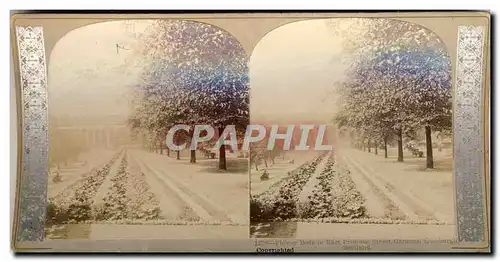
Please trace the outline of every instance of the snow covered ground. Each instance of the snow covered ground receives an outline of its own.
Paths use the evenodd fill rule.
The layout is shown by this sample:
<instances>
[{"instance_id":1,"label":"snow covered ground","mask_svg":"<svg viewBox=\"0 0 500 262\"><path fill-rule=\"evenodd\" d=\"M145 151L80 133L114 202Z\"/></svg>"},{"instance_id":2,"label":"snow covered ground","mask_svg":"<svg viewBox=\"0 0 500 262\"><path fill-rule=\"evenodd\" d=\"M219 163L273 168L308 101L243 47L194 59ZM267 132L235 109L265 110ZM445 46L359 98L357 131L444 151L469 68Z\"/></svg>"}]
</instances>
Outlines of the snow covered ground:
<instances>
[{"instance_id":1,"label":"snow covered ground","mask_svg":"<svg viewBox=\"0 0 500 262\"><path fill-rule=\"evenodd\" d=\"M189 163L189 158L182 156L180 160L175 159L175 153L169 156L137 149L129 149L120 153L100 154L101 161L87 164L94 167L74 171L64 177L63 181L55 183L49 189L49 195L57 196L64 190L65 199L54 204L57 208L48 229L48 238L80 238L103 239L130 238L247 238L249 221L248 180L248 163L246 159L240 159L231 153L227 155L228 171L217 171L217 159L208 159L198 154L197 163ZM84 203L76 202L86 215L89 211L82 204L88 204L92 211L92 221L76 221L61 215L62 210L75 210L71 203L79 199L74 194L81 185L87 185L90 183L94 192L89 191L88 201ZM144 194L152 194L160 210L159 217L148 218L136 212L138 208L149 214L154 210L145 209ZM101 166L109 163L113 154L119 158L95 181L96 173L90 173L86 170L100 170ZM64 208L56 205L58 203L67 203ZM56 220L61 218L65 221L63 225ZM147 183L138 188L137 183ZM96 207L100 207L99 213L95 213ZM146 218L137 220L138 215Z\"/></svg>"},{"instance_id":2,"label":"snow covered ground","mask_svg":"<svg viewBox=\"0 0 500 262\"><path fill-rule=\"evenodd\" d=\"M395 152L389 152L391 157L386 159L381 155L346 148L338 151L340 157L348 161L352 173L360 174L364 175L376 185L375 187L391 200L409 219L429 219L436 220L450 224L455 223L454 206L454 189L452 171L447 168L447 161L451 161L451 159L446 159L446 152L442 152L435 157L436 163L436 169L432 170L424 169L425 165L425 158L414 158L410 156L405 156L405 162L401 163L395 161Z\"/></svg>"},{"instance_id":3,"label":"snow covered ground","mask_svg":"<svg viewBox=\"0 0 500 262\"><path fill-rule=\"evenodd\" d=\"M285 158L277 157L274 165L269 164L267 168L262 165L259 166L259 172L252 166L250 172L250 186L252 195L257 195L262 193L268 189L274 184L280 181L287 176L288 172L295 170L297 167L319 155L319 152L295 152L291 151L287 152ZM262 174L262 170L266 170L269 174L269 180L260 181L260 177ZM289 162L293 160L293 164Z\"/></svg>"},{"instance_id":4,"label":"snow covered ground","mask_svg":"<svg viewBox=\"0 0 500 262\"><path fill-rule=\"evenodd\" d=\"M138 150L134 150L129 153L138 161L144 169L143 172L148 176L154 176L177 193L183 200L188 202L190 207L195 207L197 214L202 216L207 220L228 220L234 223L243 224L248 224L249 217L248 188L248 173L232 172L230 166L226 172L217 172L215 167L218 159L205 159L199 156L195 164L190 164L188 158L179 160L162 155ZM228 156L228 162L242 162L233 156Z\"/></svg>"},{"instance_id":5,"label":"snow covered ground","mask_svg":"<svg viewBox=\"0 0 500 262\"><path fill-rule=\"evenodd\" d=\"M94 168L102 166L111 160L115 151L111 150L101 149L94 149L81 155L78 162L70 162L66 164L61 163L58 167L52 167L50 170L48 184L48 198L52 197L58 194L63 190L69 186L74 183L84 175L89 172ZM61 181L57 182L53 181L58 171L60 176Z\"/></svg>"},{"instance_id":6,"label":"snow covered ground","mask_svg":"<svg viewBox=\"0 0 500 262\"><path fill-rule=\"evenodd\" d=\"M260 172L251 169L249 182L248 160L231 153L227 155L228 171L217 171L218 159L208 159L198 152L197 163L189 163L189 152L182 152L180 161L173 152L170 156L138 149L129 149L121 152L108 150L94 151L82 156L78 163L69 163L58 170L62 180L57 182L49 181L49 197L59 196L64 191L65 201L70 202L75 198L70 192L75 185L91 185L91 206L115 201L113 212L133 205L145 212L152 212L137 198L144 198L148 194L152 195L160 211L159 217L148 219L133 219L124 214L124 219L115 220L111 219L77 222L65 222L66 225L50 225L49 237L105 239L136 238L247 238L250 226L249 185L252 195L260 194L288 176L288 172L295 170L302 164L318 156L318 154L289 153L285 159L276 158L275 163L266 169L270 175L270 180L260 181ZM334 171L353 180L356 190L364 200L365 214L358 218L343 218L299 219L294 222L268 222L252 224L253 237L343 238L356 236L362 238L400 237L407 238L426 236L447 238L453 234L455 225L453 181L451 166L451 150L435 151L436 168L432 170L424 169L426 158L415 158L405 154L405 163L396 162L394 149L389 149L389 158L384 158L382 149L378 155L345 147L336 149L335 154L330 153L335 161ZM309 191L319 183L318 176L326 167L322 162L299 196L303 202L307 202ZM339 189L339 185L332 185L334 200ZM109 192L120 192L118 198L109 198ZM96 172L107 164L109 172ZM339 195L343 201L350 201L348 195ZM97 182L93 182L97 173L102 174ZM114 156L117 160L108 166ZM145 183L136 189L136 183Z\"/></svg>"},{"instance_id":7,"label":"snow covered ground","mask_svg":"<svg viewBox=\"0 0 500 262\"><path fill-rule=\"evenodd\" d=\"M296 214L296 218L289 221L256 221L252 223L251 232L251 237L275 237L280 234L284 237L301 238L321 238L325 239L334 238L358 238L379 239L383 238L450 239L454 237L455 227L454 190L451 165L452 161L452 154L450 149L436 150L434 155L435 169L425 169L425 158L416 158L405 152L405 159L403 163L397 162L395 149L389 148L389 158L384 158L383 150L379 150L379 155L350 148L336 148L334 157L335 161L334 172L338 174L346 174L354 182L355 190L362 196L365 213L360 217L325 217L309 218L301 217L300 212ZM303 189L300 199L305 203L313 199L308 196L308 189L319 183L313 175ZM337 196L345 200L333 198L335 205L329 208L343 208L342 201L349 205L349 193ZM337 185L332 184L331 192L335 195L341 188ZM327 202L318 205L324 207ZM315 173L319 173L323 170L316 170ZM322 164L319 169L325 168Z\"/></svg>"}]
</instances>

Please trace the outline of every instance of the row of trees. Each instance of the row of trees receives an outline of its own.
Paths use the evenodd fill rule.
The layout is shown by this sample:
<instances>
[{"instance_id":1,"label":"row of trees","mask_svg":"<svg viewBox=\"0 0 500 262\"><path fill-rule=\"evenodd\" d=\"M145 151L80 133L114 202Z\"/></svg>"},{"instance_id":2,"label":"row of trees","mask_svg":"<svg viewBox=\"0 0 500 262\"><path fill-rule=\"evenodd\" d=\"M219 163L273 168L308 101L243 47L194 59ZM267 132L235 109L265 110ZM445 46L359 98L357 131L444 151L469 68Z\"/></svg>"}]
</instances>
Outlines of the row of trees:
<instances>
[{"instance_id":1,"label":"row of trees","mask_svg":"<svg viewBox=\"0 0 500 262\"><path fill-rule=\"evenodd\" d=\"M227 125L235 125L238 132L243 132L249 121L249 105L247 56L244 50L234 37L214 26L193 21L179 20L154 20L150 27L143 33L137 35L139 41L142 45L138 48L139 52L139 59L143 61L142 82L136 86L133 112L130 118L130 126L135 133L144 135L152 145L162 148L168 129L176 124L184 124L192 126L196 124L207 124L216 128L216 133L221 134ZM175 143L189 142L193 132L177 132L174 138ZM225 146L220 146L219 151L219 169L226 170ZM196 152L191 150L191 162L196 163Z\"/></svg>"},{"instance_id":2,"label":"row of trees","mask_svg":"<svg viewBox=\"0 0 500 262\"><path fill-rule=\"evenodd\" d=\"M403 136L413 137L419 129L425 128L427 168L434 168L432 141L431 137L432 131L450 130L452 114L451 77L451 64L445 48L440 39L429 30L408 22L385 19L350 19L339 21L332 21L333 30L343 39L346 52L343 62L348 66L346 79L338 84L338 90L341 95L341 108L335 118L339 127L349 131L352 136L376 148L383 144L386 149L389 140L396 139L398 144L398 161L403 161Z\"/></svg>"}]
</instances>

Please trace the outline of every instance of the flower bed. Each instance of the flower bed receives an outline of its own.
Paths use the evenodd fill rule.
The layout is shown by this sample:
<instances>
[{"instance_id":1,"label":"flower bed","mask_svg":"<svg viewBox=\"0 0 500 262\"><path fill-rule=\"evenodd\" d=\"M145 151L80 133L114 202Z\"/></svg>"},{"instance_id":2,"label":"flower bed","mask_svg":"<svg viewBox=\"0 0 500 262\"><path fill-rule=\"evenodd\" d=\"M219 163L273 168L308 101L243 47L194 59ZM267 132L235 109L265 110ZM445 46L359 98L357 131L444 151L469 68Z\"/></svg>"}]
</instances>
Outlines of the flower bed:
<instances>
[{"instance_id":1,"label":"flower bed","mask_svg":"<svg viewBox=\"0 0 500 262\"><path fill-rule=\"evenodd\" d=\"M287 220L297 216L296 204L301 191L314 172L317 166L325 155L323 154L310 161L303 164L289 174L288 178L285 179L272 186L265 192L251 199L250 205L251 221L272 221Z\"/></svg>"},{"instance_id":2,"label":"flower bed","mask_svg":"<svg viewBox=\"0 0 500 262\"><path fill-rule=\"evenodd\" d=\"M109 163L105 165L99 170L90 172L83 178L64 190L58 195L48 201L47 213L46 217L49 224L54 223L72 223L84 221L92 219L92 214L91 207L93 199L99 188L104 182L109 172L111 167L117 160L121 153L121 151L111 159Z\"/></svg>"},{"instance_id":3,"label":"flower bed","mask_svg":"<svg viewBox=\"0 0 500 262\"><path fill-rule=\"evenodd\" d=\"M149 187L142 172L131 172L127 169L128 165L127 157L123 157L117 171L117 173L111 180L112 184L103 200L103 204L94 208L95 220L109 220L138 219L143 220L162 219L161 211L158 206L159 202L156 198L154 194L149 191Z\"/></svg>"},{"instance_id":4,"label":"flower bed","mask_svg":"<svg viewBox=\"0 0 500 262\"><path fill-rule=\"evenodd\" d=\"M313 189L312 194L308 196L308 201L301 203L298 209L300 218L312 218L316 219L329 218L345 218L352 219L366 217L366 211L364 205L364 200L351 178L348 170L338 168L332 156L328 161L324 170L318 177L318 182Z\"/></svg>"}]
</instances>

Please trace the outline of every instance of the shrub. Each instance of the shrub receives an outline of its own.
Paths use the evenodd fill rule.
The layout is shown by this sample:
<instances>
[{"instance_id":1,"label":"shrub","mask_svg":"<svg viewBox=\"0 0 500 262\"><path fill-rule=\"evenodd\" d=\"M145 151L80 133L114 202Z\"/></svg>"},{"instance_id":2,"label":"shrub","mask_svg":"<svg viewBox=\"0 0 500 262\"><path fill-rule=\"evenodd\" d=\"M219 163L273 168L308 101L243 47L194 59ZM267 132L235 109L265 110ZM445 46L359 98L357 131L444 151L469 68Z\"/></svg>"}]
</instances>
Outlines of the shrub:
<instances>
[{"instance_id":1,"label":"shrub","mask_svg":"<svg viewBox=\"0 0 500 262\"><path fill-rule=\"evenodd\" d=\"M306 219L318 219L335 217L336 218L360 218L365 216L366 211L364 205L364 200L351 179L349 171L342 169L338 169L333 159L330 159L321 175L318 176L318 183L313 190L311 195L308 198L309 202L299 204L299 217Z\"/></svg>"},{"instance_id":2,"label":"shrub","mask_svg":"<svg viewBox=\"0 0 500 262\"><path fill-rule=\"evenodd\" d=\"M289 174L287 178L272 186L265 192L251 200L250 205L251 221L262 221L285 220L293 219L297 217L297 206L298 196L303 188L314 172L319 163L326 154L323 154L310 161L303 164Z\"/></svg>"}]
</instances>

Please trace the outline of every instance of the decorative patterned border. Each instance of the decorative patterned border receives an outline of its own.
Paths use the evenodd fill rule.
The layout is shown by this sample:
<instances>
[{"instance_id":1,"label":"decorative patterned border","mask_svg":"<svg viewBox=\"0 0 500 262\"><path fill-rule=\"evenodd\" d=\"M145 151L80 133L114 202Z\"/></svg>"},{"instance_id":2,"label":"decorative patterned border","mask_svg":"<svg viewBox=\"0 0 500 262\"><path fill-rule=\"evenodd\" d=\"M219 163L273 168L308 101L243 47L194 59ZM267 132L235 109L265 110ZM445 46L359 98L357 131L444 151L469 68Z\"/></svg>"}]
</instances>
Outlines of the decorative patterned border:
<instances>
[{"instance_id":1,"label":"decorative patterned border","mask_svg":"<svg viewBox=\"0 0 500 262\"><path fill-rule=\"evenodd\" d=\"M485 240L484 173L484 160L482 117L483 69L484 26L458 26L458 33L456 81L454 123L454 151L455 177L458 235L458 242L481 242Z\"/></svg>"},{"instance_id":2,"label":"decorative patterned border","mask_svg":"<svg viewBox=\"0 0 500 262\"><path fill-rule=\"evenodd\" d=\"M48 146L47 79L43 27L16 27L16 31L20 70L20 80L22 91L21 99L22 121L22 163L21 180L18 195L19 199L17 213L17 241L42 241L44 237L44 226L47 188Z\"/></svg>"}]
</instances>

